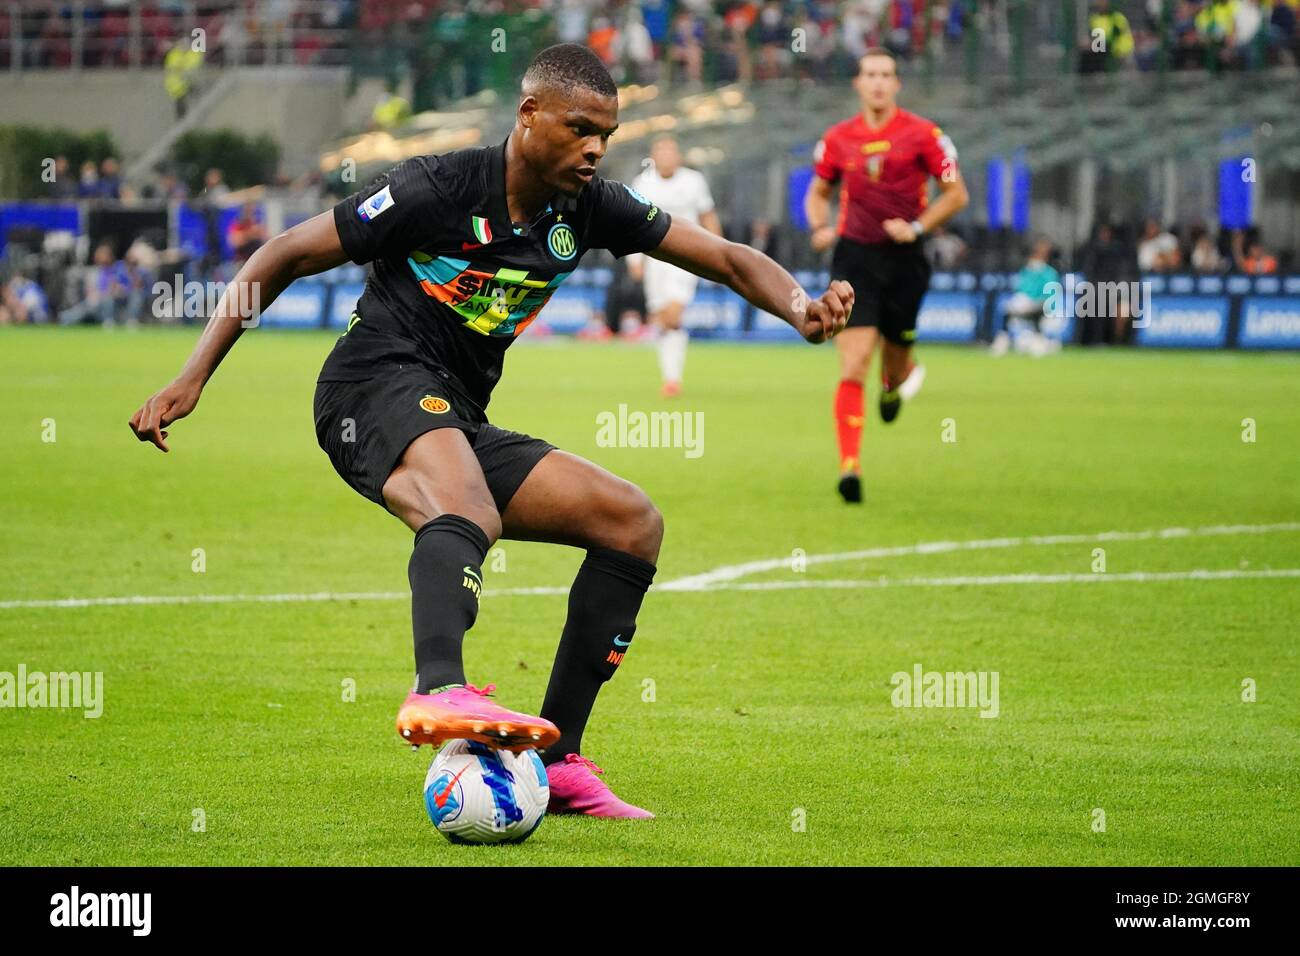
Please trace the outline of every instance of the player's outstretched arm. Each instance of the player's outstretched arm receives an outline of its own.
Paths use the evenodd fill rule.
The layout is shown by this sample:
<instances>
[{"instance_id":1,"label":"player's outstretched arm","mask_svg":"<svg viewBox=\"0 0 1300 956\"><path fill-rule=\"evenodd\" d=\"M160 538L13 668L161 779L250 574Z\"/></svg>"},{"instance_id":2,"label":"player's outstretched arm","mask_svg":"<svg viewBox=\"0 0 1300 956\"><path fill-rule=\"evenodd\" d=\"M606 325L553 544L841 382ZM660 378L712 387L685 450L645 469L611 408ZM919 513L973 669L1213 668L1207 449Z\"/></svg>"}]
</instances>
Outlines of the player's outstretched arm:
<instances>
[{"instance_id":1,"label":"player's outstretched arm","mask_svg":"<svg viewBox=\"0 0 1300 956\"><path fill-rule=\"evenodd\" d=\"M812 299L780 264L752 247L726 240L689 221L675 218L658 247L646 253L702 277L725 284L758 308L784 319L809 342L819 343L834 335L844 327L854 300L853 288L844 280L835 280L821 297Z\"/></svg>"},{"instance_id":2,"label":"player's outstretched arm","mask_svg":"<svg viewBox=\"0 0 1300 956\"><path fill-rule=\"evenodd\" d=\"M189 414L198 403L203 387L244 329L255 324L263 310L297 278L320 273L348 261L341 244L332 212L327 211L272 238L251 256L224 291L189 358L176 379L147 400L128 422L139 440L150 442L166 453L167 426Z\"/></svg>"}]
</instances>

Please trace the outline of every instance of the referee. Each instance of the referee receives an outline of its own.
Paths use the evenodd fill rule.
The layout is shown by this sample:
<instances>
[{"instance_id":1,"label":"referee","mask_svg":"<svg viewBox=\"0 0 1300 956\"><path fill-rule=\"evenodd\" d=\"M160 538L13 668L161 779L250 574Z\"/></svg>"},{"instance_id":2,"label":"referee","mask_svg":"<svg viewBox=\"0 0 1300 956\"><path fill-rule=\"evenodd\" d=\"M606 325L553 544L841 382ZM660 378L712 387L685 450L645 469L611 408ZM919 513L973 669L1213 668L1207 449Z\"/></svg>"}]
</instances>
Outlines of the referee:
<instances>
[{"instance_id":1,"label":"referee","mask_svg":"<svg viewBox=\"0 0 1300 956\"><path fill-rule=\"evenodd\" d=\"M845 329L835 339L840 357L840 379L834 405L840 456L839 492L847 503L861 502L860 442L864 418L864 391L868 368L879 344L882 350L880 415L887 424L897 417L903 398L916 395L925 372L911 360L918 313L931 273L920 242L921 236L942 224L967 205L968 197L952 142L933 122L898 108L896 101L901 86L895 56L885 49L873 48L862 55L854 84L862 105L860 113L831 127L816 146L813 182L804 200L813 249L820 252L834 244L831 278L848 280L856 292L856 303ZM839 185L839 214L834 226L830 225L830 201L835 185ZM936 179L941 193L933 204L928 203L928 179Z\"/></svg>"}]
</instances>

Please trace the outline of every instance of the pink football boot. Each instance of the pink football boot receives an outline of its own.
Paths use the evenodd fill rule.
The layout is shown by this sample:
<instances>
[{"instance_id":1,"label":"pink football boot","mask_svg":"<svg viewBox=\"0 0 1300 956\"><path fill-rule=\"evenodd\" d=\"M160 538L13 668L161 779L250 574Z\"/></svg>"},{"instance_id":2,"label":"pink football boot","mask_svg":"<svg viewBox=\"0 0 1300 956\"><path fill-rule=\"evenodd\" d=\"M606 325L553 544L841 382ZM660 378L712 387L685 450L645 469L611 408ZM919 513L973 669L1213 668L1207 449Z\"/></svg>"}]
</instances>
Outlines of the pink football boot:
<instances>
[{"instance_id":1,"label":"pink football boot","mask_svg":"<svg viewBox=\"0 0 1300 956\"><path fill-rule=\"evenodd\" d=\"M569 753L563 759L546 767L550 788L549 814L583 814L598 817L632 819L653 819L655 814L620 800L597 775L605 772L590 760L575 753Z\"/></svg>"},{"instance_id":2,"label":"pink football boot","mask_svg":"<svg viewBox=\"0 0 1300 956\"><path fill-rule=\"evenodd\" d=\"M397 715L396 728L400 736L415 747L428 742L435 746L449 739L470 739L501 749L516 752L551 745L559 739L560 731L553 723L542 718L508 710L487 699L496 686L491 684L482 690L469 684L452 686L433 694L410 693Z\"/></svg>"}]
</instances>

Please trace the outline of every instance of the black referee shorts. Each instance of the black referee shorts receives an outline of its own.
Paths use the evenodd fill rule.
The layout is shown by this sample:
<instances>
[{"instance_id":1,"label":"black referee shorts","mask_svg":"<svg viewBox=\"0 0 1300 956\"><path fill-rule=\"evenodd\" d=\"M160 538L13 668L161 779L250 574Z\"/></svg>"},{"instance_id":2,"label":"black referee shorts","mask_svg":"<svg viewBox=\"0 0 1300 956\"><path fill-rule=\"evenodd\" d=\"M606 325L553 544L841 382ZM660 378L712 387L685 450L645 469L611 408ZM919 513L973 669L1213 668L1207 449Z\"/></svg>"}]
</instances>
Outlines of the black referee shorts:
<instances>
[{"instance_id":1,"label":"black referee shorts","mask_svg":"<svg viewBox=\"0 0 1300 956\"><path fill-rule=\"evenodd\" d=\"M864 244L841 237L836 244L832 257L831 278L847 280L852 286L856 297L847 327L876 327L887 341L909 348L915 341L918 312L929 283L931 268L919 241L912 243Z\"/></svg>"},{"instance_id":2,"label":"black referee shorts","mask_svg":"<svg viewBox=\"0 0 1300 956\"><path fill-rule=\"evenodd\" d=\"M387 509L381 490L410 443L426 432L440 428L458 428L464 432L478 460L499 513L503 511L534 466L555 446L542 440L488 424L478 407L458 390L444 370L407 363L378 370L376 376L362 381L318 381L314 399L314 418L318 442L341 477L357 492Z\"/></svg>"}]
</instances>

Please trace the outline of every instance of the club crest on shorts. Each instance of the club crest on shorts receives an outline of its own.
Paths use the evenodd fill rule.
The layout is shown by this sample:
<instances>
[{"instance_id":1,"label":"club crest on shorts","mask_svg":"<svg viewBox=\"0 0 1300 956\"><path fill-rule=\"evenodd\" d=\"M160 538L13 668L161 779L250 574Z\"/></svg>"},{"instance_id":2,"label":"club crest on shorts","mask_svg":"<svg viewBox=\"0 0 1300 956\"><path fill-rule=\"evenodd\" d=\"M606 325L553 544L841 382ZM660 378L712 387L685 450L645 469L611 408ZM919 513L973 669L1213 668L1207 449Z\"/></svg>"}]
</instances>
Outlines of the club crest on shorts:
<instances>
[{"instance_id":1,"label":"club crest on shorts","mask_svg":"<svg viewBox=\"0 0 1300 956\"><path fill-rule=\"evenodd\" d=\"M448 401L440 397L432 395L425 395L419 402L420 407L427 412L435 414L441 414L447 412L451 407Z\"/></svg>"}]
</instances>

